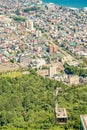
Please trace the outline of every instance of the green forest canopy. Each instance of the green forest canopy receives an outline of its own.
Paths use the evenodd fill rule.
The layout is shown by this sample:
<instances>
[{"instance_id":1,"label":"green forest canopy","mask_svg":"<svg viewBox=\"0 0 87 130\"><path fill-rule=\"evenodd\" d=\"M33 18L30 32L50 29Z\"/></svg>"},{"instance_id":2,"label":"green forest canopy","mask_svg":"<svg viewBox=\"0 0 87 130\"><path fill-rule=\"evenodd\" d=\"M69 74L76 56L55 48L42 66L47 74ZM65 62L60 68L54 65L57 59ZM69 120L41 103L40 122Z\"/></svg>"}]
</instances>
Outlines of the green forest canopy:
<instances>
[{"instance_id":1,"label":"green forest canopy","mask_svg":"<svg viewBox=\"0 0 87 130\"><path fill-rule=\"evenodd\" d=\"M64 68L65 68L65 72L68 74L77 75L83 77L87 77L87 69L83 67L79 67L71 65L70 67L69 65L65 63Z\"/></svg>"},{"instance_id":2,"label":"green forest canopy","mask_svg":"<svg viewBox=\"0 0 87 130\"><path fill-rule=\"evenodd\" d=\"M15 16L12 18L16 21L20 21L24 22L26 19L27 18L19 16Z\"/></svg>"},{"instance_id":3,"label":"green forest canopy","mask_svg":"<svg viewBox=\"0 0 87 130\"><path fill-rule=\"evenodd\" d=\"M23 75L20 77L11 78L6 76L7 77L1 77L0 80L0 129L5 130L53 130L79 130L80 124L80 115L82 114L86 114L87 112L87 86L70 87L56 81L48 79L45 79L37 75L35 71L33 70L31 70L29 74L25 75ZM57 87L62 87L63 92L60 93L58 97L59 105L61 107L66 107L68 116L68 122L66 125L62 126L56 125L54 111L54 98L53 94L56 88Z\"/></svg>"},{"instance_id":4,"label":"green forest canopy","mask_svg":"<svg viewBox=\"0 0 87 130\"><path fill-rule=\"evenodd\" d=\"M34 7L27 8L23 10L23 12L36 11L40 9L40 7L38 7L32 6Z\"/></svg>"}]
</instances>

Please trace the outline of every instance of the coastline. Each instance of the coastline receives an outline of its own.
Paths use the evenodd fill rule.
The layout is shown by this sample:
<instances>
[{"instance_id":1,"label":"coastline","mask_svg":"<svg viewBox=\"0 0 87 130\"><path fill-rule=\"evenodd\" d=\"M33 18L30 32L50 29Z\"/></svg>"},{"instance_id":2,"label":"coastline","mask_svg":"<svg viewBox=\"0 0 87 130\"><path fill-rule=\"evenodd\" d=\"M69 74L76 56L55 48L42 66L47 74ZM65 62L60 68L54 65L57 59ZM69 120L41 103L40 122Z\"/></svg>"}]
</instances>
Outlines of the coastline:
<instances>
[{"instance_id":1,"label":"coastline","mask_svg":"<svg viewBox=\"0 0 87 130\"><path fill-rule=\"evenodd\" d=\"M44 0L42 0L43 3L48 4L53 4L57 6L61 6L69 9L78 10L85 10L83 9L87 8L87 5L82 7L78 6L79 7L75 6L66 4L63 4L61 1L61 5L59 1L59 4L57 1L57 3Z\"/></svg>"}]
</instances>

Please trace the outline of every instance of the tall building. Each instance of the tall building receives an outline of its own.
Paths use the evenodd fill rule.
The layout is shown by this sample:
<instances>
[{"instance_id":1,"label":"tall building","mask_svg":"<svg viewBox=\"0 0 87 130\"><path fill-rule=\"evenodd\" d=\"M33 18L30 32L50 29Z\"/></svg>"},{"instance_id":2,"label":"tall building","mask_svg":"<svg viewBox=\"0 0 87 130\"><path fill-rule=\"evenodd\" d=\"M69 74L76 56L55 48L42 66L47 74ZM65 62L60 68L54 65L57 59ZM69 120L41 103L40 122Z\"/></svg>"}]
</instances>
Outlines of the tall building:
<instances>
[{"instance_id":1,"label":"tall building","mask_svg":"<svg viewBox=\"0 0 87 130\"><path fill-rule=\"evenodd\" d=\"M29 20L29 28L30 30L34 30L33 23L33 21L31 20Z\"/></svg>"},{"instance_id":2,"label":"tall building","mask_svg":"<svg viewBox=\"0 0 87 130\"><path fill-rule=\"evenodd\" d=\"M87 130L87 115L80 115L80 130Z\"/></svg>"},{"instance_id":3,"label":"tall building","mask_svg":"<svg viewBox=\"0 0 87 130\"><path fill-rule=\"evenodd\" d=\"M36 33L36 37L41 37L42 35L41 31L39 30L37 30Z\"/></svg>"},{"instance_id":4,"label":"tall building","mask_svg":"<svg viewBox=\"0 0 87 130\"><path fill-rule=\"evenodd\" d=\"M33 23L33 21L31 20L26 20L25 23L25 27L31 30L34 30Z\"/></svg>"},{"instance_id":5,"label":"tall building","mask_svg":"<svg viewBox=\"0 0 87 130\"><path fill-rule=\"evenodd\" d=\"M25 23L25 27L28 28L29 28L28 20L26 20Z\"/></svg>"},{"instance_id":6,"label":"tall building","mask_svg":"<svg viewBox=\"0 0 87 130\"><path fill-rule=\"evenodd\" d=\"M51 79L56 73L57 75L57 66L53 66L49 68L49 75Z\"/></svg>"},{"instance_id":7,"label":"tall building","mask_svg":"<svg viewBox=\"0 0 87 130\"><path fill-rule=\"evenodd\" d=\"M52 42L49 46L49 52L50 54L54 53L58 51L58 47L54 44Z\"/></svg>"}]
</instances>

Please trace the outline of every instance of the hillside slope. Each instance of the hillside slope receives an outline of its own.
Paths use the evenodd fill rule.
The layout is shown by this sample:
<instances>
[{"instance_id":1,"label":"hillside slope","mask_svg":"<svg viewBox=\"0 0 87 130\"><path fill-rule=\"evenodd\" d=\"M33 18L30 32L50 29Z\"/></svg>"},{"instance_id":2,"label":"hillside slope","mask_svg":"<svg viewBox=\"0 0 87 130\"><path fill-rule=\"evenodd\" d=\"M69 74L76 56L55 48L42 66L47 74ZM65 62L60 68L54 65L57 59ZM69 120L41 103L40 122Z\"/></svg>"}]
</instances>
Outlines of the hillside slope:
<instances>
[{"instance_id":1,"label":"hillside slope","mask_svg":"<svg viewBox=\"0 0 87 130\"><path fill-rule=\"evenodd\" d=\"M0 78L0 129L5 130L48 130L46 129L53 130L79 130L79 125L80 127L79 121L80 123L79 116L80 114L84 114L87 113L87 86L80 87L76 88L71 88L63 84L49 79L45 79L37 75L36 72L32 70L29 74L25 75L23 75L20 77L11 78L9 77L4 77ZM62 87L63 91L63 92L59 94L58 99L60 108L61 107L66 107L68 116L69 118L68 124L64 126L58 126L55 124L54 107L54 98L53 94L55 90L56 87Z\"/></svg>"}]
</instances>

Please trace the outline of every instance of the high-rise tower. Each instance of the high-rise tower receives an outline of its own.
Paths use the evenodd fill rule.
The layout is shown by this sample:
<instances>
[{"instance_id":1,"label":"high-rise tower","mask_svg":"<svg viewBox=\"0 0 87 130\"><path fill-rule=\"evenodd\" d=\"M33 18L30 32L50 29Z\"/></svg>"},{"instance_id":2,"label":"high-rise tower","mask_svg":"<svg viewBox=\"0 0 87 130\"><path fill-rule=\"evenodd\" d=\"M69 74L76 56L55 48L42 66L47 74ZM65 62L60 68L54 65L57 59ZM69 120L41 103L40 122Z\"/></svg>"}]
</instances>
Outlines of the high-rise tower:
<instances>
[{"instance_id":1,"label":"high-rise tower","mask_svg":"<svg viewBox=\"0 0 87 130\"><path fill-rule=\"evenodd\" d=\"M31 30L34 30L33 21L28 19L28 20L25 21L25 27Z\"/></svg>"}]
</instances>

